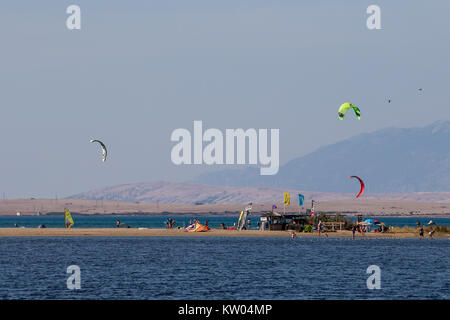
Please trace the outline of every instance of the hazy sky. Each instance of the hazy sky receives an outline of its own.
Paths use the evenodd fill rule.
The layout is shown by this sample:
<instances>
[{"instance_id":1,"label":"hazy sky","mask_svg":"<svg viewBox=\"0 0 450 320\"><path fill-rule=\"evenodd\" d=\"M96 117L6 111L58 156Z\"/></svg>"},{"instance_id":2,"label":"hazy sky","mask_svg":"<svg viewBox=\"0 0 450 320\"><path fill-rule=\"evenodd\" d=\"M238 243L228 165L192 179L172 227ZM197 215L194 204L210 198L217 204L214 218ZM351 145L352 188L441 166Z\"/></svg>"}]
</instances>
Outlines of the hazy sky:
<instances>
[{"instance_id":1,"label":"hazy sky","mask_svg":"<svg viewBox=\"0 0 450 320\"><path fill-rule=\"evenodd\" d=\"M450 2L446 0L420 1L311 0L307 1L226 0L132 1L15 1L0 2L0 136L1 142L0 171L0 190L8 197L61 197L95 188L118 184L161 180L184 181L208 170L221 170L224 166L175 166L170 160L170 152L175 143L170 141L172 130L179 128L192 129L194 120L202 120L204 128L275 128L280 129L280 164L324 146L363 132L369 132L389 126L410 127L450 118L449 61ZM363 118L359 121L351 115L341 122L337 119L337 110L340 104L349 101L360 107ZM367 7L372 4L381 6L381 30L370 30L366 27ZM81 30L68 30L66 9L71 3L81 6ZM88 142L92 137L102 140L109 146L109 159L103 164L98 146Z\"/></svg>"}]
</instances>

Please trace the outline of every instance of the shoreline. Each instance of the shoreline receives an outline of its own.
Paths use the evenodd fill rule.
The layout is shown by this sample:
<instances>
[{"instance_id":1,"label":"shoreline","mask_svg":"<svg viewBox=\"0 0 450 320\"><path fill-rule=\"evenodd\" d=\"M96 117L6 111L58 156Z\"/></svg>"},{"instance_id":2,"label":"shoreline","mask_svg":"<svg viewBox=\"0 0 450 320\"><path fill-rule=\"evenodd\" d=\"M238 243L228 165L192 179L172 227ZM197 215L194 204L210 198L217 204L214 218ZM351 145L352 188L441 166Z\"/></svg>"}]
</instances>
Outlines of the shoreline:
<instances>
[{"instance_id":1,"label":"shoreline","mask_svg":"<svg viewBox=\"0 0 450 320\"><path fill-rule=\"evenodd\" d=\"M58 237L89 236L120 237L291 237L292 231L270 231L248 230L238 231L234 230L212 229L207 232L186 232L180 229L163 229L111 228L76 228L72 229L58 228L0 228L0 237ZM363 233L365 234L355 233L355 239L384 238L399 239L414 238L419 239L418 233L411 233L389 232L387 233ZM352 238L352 232L344 229L343 231L329 232L327 234L329 238L337 237ZM297 237L319 237L326 238L326 234L322 232L320 236L317 232L308 233L296 232ZM432 238L450 239L450 234L446 234L436 233ZM429 235L425 234L423 239L429 239Z\"/></svg>"}]
</instances>

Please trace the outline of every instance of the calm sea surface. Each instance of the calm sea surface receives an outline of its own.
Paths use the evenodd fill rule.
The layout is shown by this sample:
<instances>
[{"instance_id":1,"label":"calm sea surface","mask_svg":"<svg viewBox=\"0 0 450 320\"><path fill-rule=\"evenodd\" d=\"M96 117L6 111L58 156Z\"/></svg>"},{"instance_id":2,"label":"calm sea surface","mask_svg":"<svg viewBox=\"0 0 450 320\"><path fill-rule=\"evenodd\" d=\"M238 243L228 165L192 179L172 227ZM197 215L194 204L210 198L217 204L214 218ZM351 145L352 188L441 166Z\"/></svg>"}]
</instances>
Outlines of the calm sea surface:
<instances>
[{"instance_id":1,"label":"calm sea surface","mask_svg":"<svg viewBox=\"0 0 450 320\"><path fill-rule=\"evenodd\" d=\"M32 237L2 237L0 241L0 299L333 299L450 299L450 239L375 239L317 238L259 237L205 237L197 238L175 237ZM370 264L381 267L381 290L367 290L366 282L369 275L365 272ZM81 290L67 290L66 280L70 276L66 271L69 265L79 265L81 272Z\"/></svg>"}]
</instances>

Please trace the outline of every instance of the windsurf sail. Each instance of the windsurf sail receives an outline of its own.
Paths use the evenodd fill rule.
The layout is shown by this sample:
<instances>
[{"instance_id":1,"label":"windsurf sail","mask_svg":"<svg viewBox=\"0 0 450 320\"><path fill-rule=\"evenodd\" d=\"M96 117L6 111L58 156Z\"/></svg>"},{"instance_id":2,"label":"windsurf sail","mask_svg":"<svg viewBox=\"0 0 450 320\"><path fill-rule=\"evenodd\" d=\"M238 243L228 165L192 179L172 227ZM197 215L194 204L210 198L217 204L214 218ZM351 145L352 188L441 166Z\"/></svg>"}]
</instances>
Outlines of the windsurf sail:
<instances>
[{"instance_id":1,"label":"windsurf sail","mask_svg":"<svg viewBox=\"0 0 450 320\"><path fill-rule=\"evenodd\" d=\"M73 226L74 224L74 222L70 212L66 207L65 209L65 228L69 228Z\"/></svg>"},{"instance_id":2,"label":"windsurf sail","mask_svg":"<svg viewBox=\"0 0 450 320\"><path fill-rule=\"evenodd\" d=\"M238 221L238 222L236 229L238 230L242 230L244 228L248 215L249 215L252 208L252 204L250 203L246 206L245 210L241 211Z\"/></svg>"},{"instance_id":3,"label":"windsurf sail","mask_svg":"<svg viewBox=\"0 0 450 320\"><path fill-rule=\"evenodd\" d=\"M245 222L247 215L245 210L242 210L239 217L237 226L237 230L242 230L243 226L244 228Z\"/></svg>"}]
</instances>

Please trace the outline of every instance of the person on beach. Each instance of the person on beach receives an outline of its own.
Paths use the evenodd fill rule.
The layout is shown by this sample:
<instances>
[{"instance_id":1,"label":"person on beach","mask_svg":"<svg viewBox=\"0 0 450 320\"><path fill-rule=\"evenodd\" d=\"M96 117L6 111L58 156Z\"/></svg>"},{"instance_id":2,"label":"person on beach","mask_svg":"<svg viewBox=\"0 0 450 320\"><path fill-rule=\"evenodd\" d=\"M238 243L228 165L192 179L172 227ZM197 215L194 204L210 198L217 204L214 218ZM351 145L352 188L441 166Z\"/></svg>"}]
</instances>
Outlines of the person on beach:
<instances>
[{"instance_id":1,"label":"person on beach","mask_svg":"<svg viewBox=\"0 0 450 320\"><path fill-rule=\"evenodd\" d=\"M249 219L247 220L248 230L250 230L251 220Z\"/></svg>"},{"instance_id":2,"label":"person on beach","mask_svg":"<svg viewBox=\"0 0 450 320\"><path fill-rule=\"evenodd\" d=\"M353 225L352 230L352 239L356 238L355 237L356 227L357 226Z\"/></svg>"},{"instance_id":3,"label":"person on beach","mask_svg":"<svg viewBox=\"0 0 450 320\"><path fill-rule=\"evenodd\" d=\"M320 237L321 232L322 222L320 219L317 226L317 229Z\"/></svg>"},{"instance_id":4,"label":"person on beach","mask_svg":"<svg viewBox=\"0 0 450 320\"><path fill-rule=\"evenodd\" d=\"M119 228L121 223L120 222L118 219L116 222L116 227Z\"/></svg>"},{"instance_id":5,"label":"person on beach","mask_svg":"<svg viewBox=\"0 0 450 320\"><path fill-rule=\"evenodd\" d=\"M435 230L433 230L429 232L429 237L432 238L434 233L435 233Z\"/></svg>"},{"instance_id":6,"label":"person on beach","mask_svg":"<svg viewBox=\"0 0 450 320\"><path fill-rule=\"evenodd\" d=\"M424 230L423 227L420 227L419 234L420 238L423 238L424 234Z\"/></svg>"}]
</instances>

